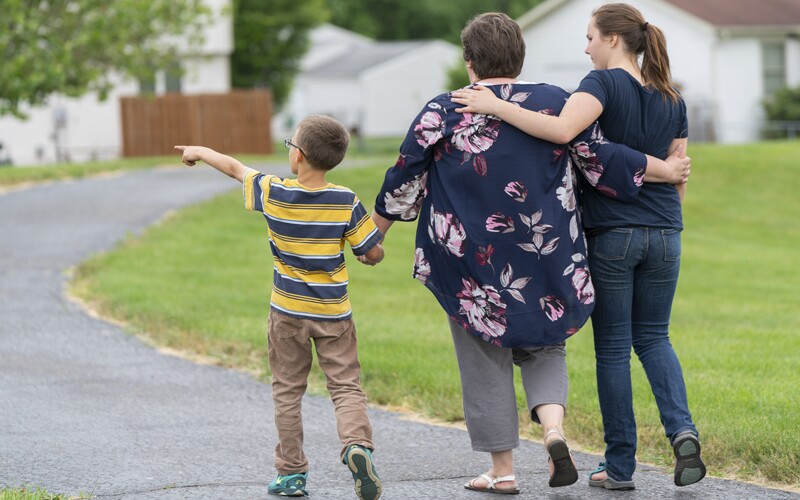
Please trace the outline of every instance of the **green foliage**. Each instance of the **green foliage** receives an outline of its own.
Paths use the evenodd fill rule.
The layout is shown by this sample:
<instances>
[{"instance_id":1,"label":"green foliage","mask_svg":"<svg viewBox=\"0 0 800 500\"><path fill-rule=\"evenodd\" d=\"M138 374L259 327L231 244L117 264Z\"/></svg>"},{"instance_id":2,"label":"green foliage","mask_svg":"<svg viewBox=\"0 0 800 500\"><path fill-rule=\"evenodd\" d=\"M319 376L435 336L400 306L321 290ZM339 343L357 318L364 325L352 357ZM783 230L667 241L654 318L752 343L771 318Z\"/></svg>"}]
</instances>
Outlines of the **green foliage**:
<instances>
[{"instance_id":1,"label":"green foliage","mask_svg":"<svg viewBox=\"0 0 800 500\"><path fill-rule=\"evenodd\" d=\"M785 88L778 91L771 97L765 100L763 105L768 119L775 121L800 121L800 87L795 88Z\"/></svg>"},{"instance_id":2,"label":"green foliage","mask_svg":"<svg viewBox=\"0 0 800 500\"><path fill-rule=\"evenodd\" d=\"M469 75L463 60L460 60L447 70L447 88L450 90L455 90L470 85Z\"/></svg>"},{"instance_id":3,"label":"green foliage","mask_svg":"<svg viewBox=\"0 0 800 500\"><path fill-rule=\"evenodd\" d=\"M327 20L329 15L324 0L234 0L234 52L232 58L232 86L239 88L271 88L276 106L280 107L288 97L294 77L299 70L299 66L302 56L307 52L309 45L308 34L310 30Z\"/></svg>"},{"instance_id":4,"label":"green foliage","mask_svg":"<svg viewBox=\"0 0 800 500\"><path fill-rule=\"evenodd\" d=\"M12 489L4 489L0 490L0 500L68 500L68 497L49 493L43 489L38 487L32 490L30 488Z\"/></svg>"},{"instance_id":5,"label":"green foliage","mask_svg":"<svg viewBox=\"0 0 800 500\"><path fill-rule=\"evenodd\" d=\"M783 88L763 101L763 105L768 121L779 123L766 124L770 127L764 131L765 138L778 138L787 136L787 131L785 125L778 122L796 122L800 123L800 87L794 88ZM797 136L797 129L795 126L793 138Z\"/></svg>"},{"instance_id":6,"label":"green foliage","mask_svg":"<svg viewBox=\"0 0 800 500\"><path fill-rule=\"evenodd\" d=\"M484 12L493 11L503 12L516 19L543 0L461 0L454 2L435 0L326 0L331 13L331 23L379 40L393 40L441 38L460 45L460 33L466 22L476 15Z\"/></svg>"},{"instance_id":7,"label":"green foliage","mask_svg":"<svg viewBox=\"0 0 800 500\"><path fill-rule=\"evenodd\" d=\"M110 78L113 71L137 77L148 77L157 69L170 67L175 62L177 51L185 36L192 43L197 43L203 26L211 19L201 0L114 0L66 0L46 1L2 0L0 27L0 116L7 114L24 117L20 109L24 105L41 105L50 94L58 93L74 97L96 90L103 99L112 85Z\"/></svg>"}]
</instances>

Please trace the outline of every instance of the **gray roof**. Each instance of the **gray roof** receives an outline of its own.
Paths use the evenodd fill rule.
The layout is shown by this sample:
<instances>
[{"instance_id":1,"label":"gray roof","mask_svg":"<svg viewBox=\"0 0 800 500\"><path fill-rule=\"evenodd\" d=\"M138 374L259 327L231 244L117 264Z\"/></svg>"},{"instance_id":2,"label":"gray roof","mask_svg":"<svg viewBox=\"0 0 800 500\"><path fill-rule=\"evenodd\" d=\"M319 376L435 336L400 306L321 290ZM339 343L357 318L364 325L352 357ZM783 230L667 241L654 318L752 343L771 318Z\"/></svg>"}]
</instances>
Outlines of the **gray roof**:
<instances>
[{"instance_id":1,"label":"gray roof","mask_svg":"<svg viewBox=\"0 0 800 500\"><path fill-rule=\"evenodd\" d=\"M417 40L415 41L379 42L363 47L356 47L352 51L325 62L304 72L304 76L322 76L340 78L356 77L366 70L419 48L432 42L432 40Z\"/></svg>"}]
</instances>

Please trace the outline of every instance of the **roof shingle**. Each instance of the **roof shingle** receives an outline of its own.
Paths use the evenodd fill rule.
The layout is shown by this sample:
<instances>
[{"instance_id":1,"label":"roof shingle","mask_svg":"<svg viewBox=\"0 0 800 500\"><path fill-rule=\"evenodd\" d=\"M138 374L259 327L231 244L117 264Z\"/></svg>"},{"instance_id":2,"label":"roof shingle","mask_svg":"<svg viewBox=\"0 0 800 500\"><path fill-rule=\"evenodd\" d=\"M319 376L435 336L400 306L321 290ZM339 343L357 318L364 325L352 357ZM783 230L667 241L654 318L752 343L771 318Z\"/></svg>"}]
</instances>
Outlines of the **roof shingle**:
<instances>
[{"instance_id":1,"label":"roof shingle","mask_svg":"<svg viewBox=\"0 0 800 500\"><path fill-rule=\"evenodd\" d=\"M665 0L669 3L716 26L777 26L800 25L800 0Z\"/></svg>"}]
</instances>

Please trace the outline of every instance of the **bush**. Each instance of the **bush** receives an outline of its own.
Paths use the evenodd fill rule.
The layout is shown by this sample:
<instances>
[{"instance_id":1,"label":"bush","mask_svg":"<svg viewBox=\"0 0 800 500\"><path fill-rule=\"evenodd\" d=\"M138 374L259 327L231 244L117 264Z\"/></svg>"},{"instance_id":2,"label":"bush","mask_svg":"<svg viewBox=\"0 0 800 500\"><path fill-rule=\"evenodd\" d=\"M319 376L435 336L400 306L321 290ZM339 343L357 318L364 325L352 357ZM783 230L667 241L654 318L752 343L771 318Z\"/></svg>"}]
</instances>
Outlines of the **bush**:
<instances>
[{"instance_id":1,"label":"bush","mask_svg":"<svg viewBox=\"0 0 800 500\"><path fill-rule=\"evenodd\" d=\"M800 127L800 87L792 88L787 87L777 91L774 95L770 96L763 101L763 105L768 123L764 131L764 138L784 138L788 135L795 136L788 133L791 128L787 122L795 122L793 129L795 133Z\"/></svg>"}]
</instances>

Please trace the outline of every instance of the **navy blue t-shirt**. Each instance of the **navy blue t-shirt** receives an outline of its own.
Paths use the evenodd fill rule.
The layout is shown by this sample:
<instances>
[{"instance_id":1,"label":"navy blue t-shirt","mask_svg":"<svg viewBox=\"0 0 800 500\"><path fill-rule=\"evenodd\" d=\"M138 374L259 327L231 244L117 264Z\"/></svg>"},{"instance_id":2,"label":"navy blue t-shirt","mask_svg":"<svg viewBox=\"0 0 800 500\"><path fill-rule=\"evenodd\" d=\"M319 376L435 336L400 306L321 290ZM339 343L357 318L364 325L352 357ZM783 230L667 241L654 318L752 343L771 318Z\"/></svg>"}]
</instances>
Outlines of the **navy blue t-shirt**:
<instances>
[{"instance_id":1,"label":"navy blue t-shirt","mask_svg":"<svg viewBox=\"0 0 800 500\"><path fill-rule=\"evenodd\" d=\"M674 139L688 137L688 125L684 100L673 102L661 93L644 87L625 70L616 68L608 70L596 70L591 72L582 80L576 92L585 92L597 98L604 107L599 120L606 138L610 141L626 145L631 148L661 159L666 159L670 145ZM683 230L680 199L674 186L667 184L645 183L637 200L627 203L604 196L581 179L584 214L584 226L589 234L617 227L652 227Z\"/></svg>"}]
</instances>

